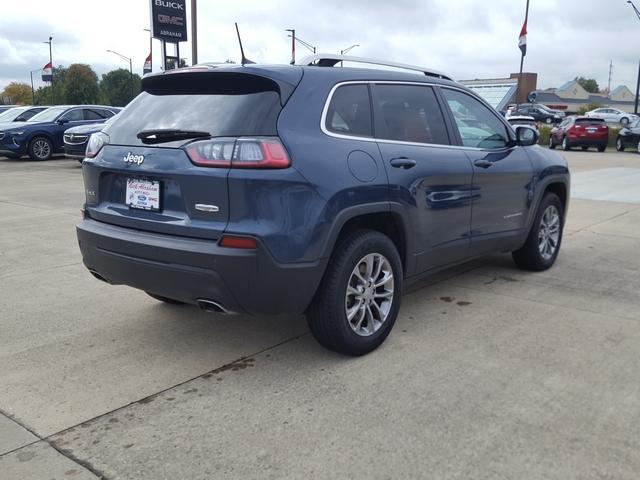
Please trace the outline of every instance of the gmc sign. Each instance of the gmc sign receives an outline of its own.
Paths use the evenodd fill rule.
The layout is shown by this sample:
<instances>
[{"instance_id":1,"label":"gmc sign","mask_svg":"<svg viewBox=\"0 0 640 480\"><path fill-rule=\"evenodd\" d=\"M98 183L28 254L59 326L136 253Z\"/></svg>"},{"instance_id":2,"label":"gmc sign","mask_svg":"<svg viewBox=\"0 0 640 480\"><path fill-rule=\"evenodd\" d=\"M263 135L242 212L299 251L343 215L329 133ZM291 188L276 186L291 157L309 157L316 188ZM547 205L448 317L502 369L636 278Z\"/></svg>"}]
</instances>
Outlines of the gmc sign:
<instances>
[{"instance_id":1,"label":"gmc sign","mask_svg":"<svg viewBox=\"0 0 640 480\"><path fill-rule=\"evenodd\" d=\"M187 40L186 0L151 0L152 30L152 37L174 43L182 42Z\"/></svg>"}]
</instances>

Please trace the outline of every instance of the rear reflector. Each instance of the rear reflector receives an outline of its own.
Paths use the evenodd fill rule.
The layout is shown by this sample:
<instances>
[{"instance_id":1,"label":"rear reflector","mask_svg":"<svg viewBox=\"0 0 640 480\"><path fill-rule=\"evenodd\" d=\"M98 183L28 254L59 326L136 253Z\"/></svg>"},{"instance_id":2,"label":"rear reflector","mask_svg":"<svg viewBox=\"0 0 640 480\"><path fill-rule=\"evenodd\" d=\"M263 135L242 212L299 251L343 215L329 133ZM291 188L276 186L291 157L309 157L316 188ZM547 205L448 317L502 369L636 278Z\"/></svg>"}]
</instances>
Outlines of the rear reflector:
<instances>
[{"instance_id":1,"label":"rear reflector","mask_svg":"<svg viewBox=\"0 0 640 480\"><path fill-rule=\"evenodd\" d=\"M196 141L186 145L185 150L191 161L196 165L206 167L271 169L286 168L290 166L289 158L280 140L272 137L238 138L225 137Z\"/></svg>"},{"instance_id":2,"label":"rear reflector","mask_svg":"<svg viewBox=\"0 0 640 480\"><path fill-rule=\"evenodd\" d=\"M224 235L219 241L219 245L222 247L244 249L257 249L257 243L255 239L250 237L228 235Z\"/></svg>"}]
</instances>

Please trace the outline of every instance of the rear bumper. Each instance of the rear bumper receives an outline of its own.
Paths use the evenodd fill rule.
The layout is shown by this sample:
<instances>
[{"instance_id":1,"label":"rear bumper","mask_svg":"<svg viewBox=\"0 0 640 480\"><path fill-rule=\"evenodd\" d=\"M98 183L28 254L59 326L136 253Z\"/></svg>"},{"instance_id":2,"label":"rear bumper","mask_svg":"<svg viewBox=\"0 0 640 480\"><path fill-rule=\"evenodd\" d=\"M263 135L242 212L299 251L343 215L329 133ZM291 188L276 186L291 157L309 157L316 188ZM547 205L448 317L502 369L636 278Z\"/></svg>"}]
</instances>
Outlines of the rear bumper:
<instances>
[{"instance_id":1,"label":"rear bumper","mask_svg":"<svg viewBox=\"0 0 640 480\"><path fill-rule=\"evenodd\" d=\"M571 146L587 146L606 147L608 144L608 137L603 139L599 138L577 137L570 137L569 135L568 139Z\"/></svg>"},{"instance_id":2,"label":"rear bumper","mask_svg":"<svg viewBox=\"0 0 640 480\"><path fill-rule=\"evenodd\" d=\"M260 245L257 250L244 250L219 247L215 241L182 237L146 232L111 225L85 218L77 227L77 235L84 263L89 270L111 284L123 284L159 295L193 304L200 300L214 301L228 311L256 314L297 314L305 311L312 299L324 271L325 262L285 265L275 263L265 248Z\"/></svg>"}]
</instances>

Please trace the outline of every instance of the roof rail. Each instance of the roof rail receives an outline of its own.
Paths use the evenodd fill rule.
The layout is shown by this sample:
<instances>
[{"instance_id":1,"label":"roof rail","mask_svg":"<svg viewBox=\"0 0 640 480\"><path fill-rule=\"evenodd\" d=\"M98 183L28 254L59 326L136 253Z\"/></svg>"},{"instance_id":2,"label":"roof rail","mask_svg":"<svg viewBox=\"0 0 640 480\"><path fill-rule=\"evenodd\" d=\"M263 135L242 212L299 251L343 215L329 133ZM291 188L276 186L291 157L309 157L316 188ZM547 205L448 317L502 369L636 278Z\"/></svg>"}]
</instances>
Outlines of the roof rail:
<instances>
[{"instance_id":1,"label":"roof rail","mask_svg":"<svg viewBox=\"0 0 640 480\"><path fill-rule=\"evenodd\" d=\"M368 58L333 54L324 54L320 53L307 56L296 62L296 65L309 66L313 65L327 67L332 67L341 62L352 62L391 67L420 72L427 76L435 77L447 80L453 80L450 76L433 69L399 63Z\"/></svg>"}]
</instances>

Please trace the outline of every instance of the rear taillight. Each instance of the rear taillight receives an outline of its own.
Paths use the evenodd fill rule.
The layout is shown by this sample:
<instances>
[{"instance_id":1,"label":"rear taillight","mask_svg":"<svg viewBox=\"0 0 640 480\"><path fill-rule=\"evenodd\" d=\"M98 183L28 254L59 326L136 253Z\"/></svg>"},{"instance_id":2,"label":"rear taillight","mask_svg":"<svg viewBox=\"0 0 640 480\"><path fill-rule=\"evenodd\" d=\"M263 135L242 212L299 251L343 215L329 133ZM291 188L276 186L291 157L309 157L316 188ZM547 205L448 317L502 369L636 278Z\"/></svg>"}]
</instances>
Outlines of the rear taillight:
<instances>
[{"instance_id":1,"label":"rear taillight","mask_svg":"<svg viewBox=\"0 0 640 480\"><path fill-rule=\"evenodd\" d=\"M85 153L86 158L94 158L100 151L104 146L108 144L110 139L108 135L102 132L98 132L91 135L89 139Z\"/></svg>"},{"instance_id":2,"label":"rear taillight","mask_svg":"<svg viewBox=\"0 0 640 480\"><path fill-rule=\"evenodd\" d=\"M260 168L271 169L286 168L291 165L287 153L279 139L271 137L233 138L226 137L195 141L186 146L185 150L191 161L196 165L206 167L239 168Z\"/></svg>"}]
</instances>

